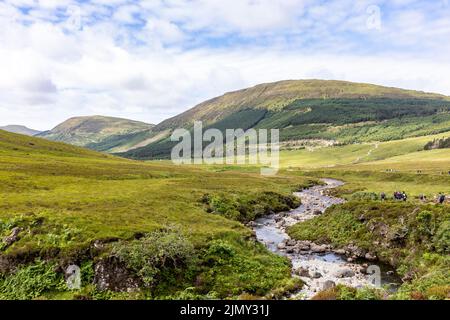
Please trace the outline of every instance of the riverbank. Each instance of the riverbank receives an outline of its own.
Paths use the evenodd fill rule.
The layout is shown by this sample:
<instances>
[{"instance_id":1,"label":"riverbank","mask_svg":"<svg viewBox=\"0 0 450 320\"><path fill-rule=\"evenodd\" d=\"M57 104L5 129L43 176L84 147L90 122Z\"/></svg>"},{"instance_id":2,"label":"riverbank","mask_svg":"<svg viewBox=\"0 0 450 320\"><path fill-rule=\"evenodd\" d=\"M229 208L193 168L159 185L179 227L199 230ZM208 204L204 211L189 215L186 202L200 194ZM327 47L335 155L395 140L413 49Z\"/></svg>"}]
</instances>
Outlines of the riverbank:
<instances>
[{"instance_id":1,"label":"riverbank","mask_svg":"<svg viewBox=\"0 0 450 320\"><path fill-rule=\"evenodd\" d=\"M314 219L310 219L289 227L287 231L290 237L301 243L306 241L333 248L337 252L344 253L353 261L363 258L373 259L375 264L380 265L387 264L396 270L402 279L402 283L397 292L386 297L392 299L450 299L450 260L449 256L450 244L450 211L448 206L438 205L425 205L412 202L374 201L368 200L360 201L351 200L341 205L332 207L323 214Z\"/></svg>"},{"instance_id":2,"label":"riverbank","mask_svg":"<svg viewBox=\"0 0 450 320\"><path fill-rule=\"evenodd\" d=\"M301 199L302 205L290 211L270 215L256 220L254 226L257 238L261 242L271 251L289 258L293 266L292 272L295 277L300 277L305 284L302 289L291 297L298 299L309 299L321 291L340 284L352 287L374 286L376 284L373 277L368 274L369 261L362 261L346 257L346 251L336 250L330 245L320 245L310 241L298 241L290 237L286 230L297 223L307 221L321 215L325 210L333 205L342 204L344 200L326 195L326 191L343 185L343 182L332 179L323 179L324 184L305 189L293 194ZM386 276L386 270L383 270L382 279L379 285L392 282L394 278ZM367 255L368 260L373 260L371 255ZM391 274L392 270L387 270Z\"/></svg>"}]
</instances>

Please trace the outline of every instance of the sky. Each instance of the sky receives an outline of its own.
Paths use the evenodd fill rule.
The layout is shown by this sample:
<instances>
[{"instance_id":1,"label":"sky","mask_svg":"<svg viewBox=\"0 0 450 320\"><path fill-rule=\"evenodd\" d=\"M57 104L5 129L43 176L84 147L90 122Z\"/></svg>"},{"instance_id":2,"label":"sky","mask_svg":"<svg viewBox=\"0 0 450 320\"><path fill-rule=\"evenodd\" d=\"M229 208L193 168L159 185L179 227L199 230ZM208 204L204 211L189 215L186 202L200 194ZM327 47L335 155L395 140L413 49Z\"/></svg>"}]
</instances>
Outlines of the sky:
<instances>
[{"instance_id":1,"label":"sky","mask_svg":"<svg viewBox=\"0 0 450 320\"><path fill-rule=\"evenodd\" d=\"M117 0L0 0L0 125L21 124L39 130L48 130L72 116L101 115L121 117L152 123L157 123L186 110L207 99L232 91L262 83L290 79L335 79L369 83L434 92L450 95L450 0L329 0L155 0L139 1Z\"/></svg>"}]
</instances>

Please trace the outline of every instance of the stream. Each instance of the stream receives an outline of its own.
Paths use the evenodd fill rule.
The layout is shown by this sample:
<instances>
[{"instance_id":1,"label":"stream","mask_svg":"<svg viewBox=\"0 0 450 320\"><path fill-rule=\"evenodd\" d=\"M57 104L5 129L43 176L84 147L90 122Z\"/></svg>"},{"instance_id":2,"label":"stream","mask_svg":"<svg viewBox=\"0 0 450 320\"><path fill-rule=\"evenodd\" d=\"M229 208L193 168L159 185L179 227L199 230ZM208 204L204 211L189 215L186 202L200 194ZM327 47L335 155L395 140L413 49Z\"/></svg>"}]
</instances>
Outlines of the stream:
<instances>
[{"instance_id":1,"label":"stream","mask_svg":"<svg viewBox=\"0 0 450 320\"><path fill-rule=\"evenodd\" d=\"M264 244L271 251L289 258L293 266L292 271L294 276L299 276L305 283L301 291L294 294L291 298L296 299L309 299L319 292L338 284L344 284L352 287L375 286L381 286L390 285L390 290L394 290L398 286L399 280L391 268L376 262L368 261L374 259L361 259L355 260L346 258L344 250L335 250L329 245L318 245L308 241L298 241L291 239L286 232L286 228L299 222L311 219L321 214L331 205L343 203L343 199L325 195L326 190L342 186L343 182L332 179L321 179L326 184L315 186L293 194L302 200L301 206L288 212L274 214L257 219L254 225L257 240ZM377 265L380 269L379 282L373 281L374 277L368 274L372 271L373 265Z\"/></svg>"}]
</instances>

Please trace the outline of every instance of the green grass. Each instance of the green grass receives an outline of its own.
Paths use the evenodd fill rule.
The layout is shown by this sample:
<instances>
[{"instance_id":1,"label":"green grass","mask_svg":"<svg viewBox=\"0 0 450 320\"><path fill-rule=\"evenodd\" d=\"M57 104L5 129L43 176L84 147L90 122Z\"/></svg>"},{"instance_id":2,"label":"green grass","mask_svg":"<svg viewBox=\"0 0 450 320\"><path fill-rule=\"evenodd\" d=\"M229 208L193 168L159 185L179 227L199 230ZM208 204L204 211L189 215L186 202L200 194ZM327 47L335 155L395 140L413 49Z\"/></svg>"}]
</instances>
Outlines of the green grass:
<instances>
[{"instance_id":1,"label":"green grass","mask_svg":"<svg viewBox=\"0 0 450 320\"><path fill-rule=\"evenodd\" d=\"M288 233L295 239L308 240L318 243L330 243L339 248L345 248L350 242L359 248L376 255L382 262L395 266L400 275L410 277L413 281L405 283L394 297L405 299L414 299L420 296L425 299L447 299L450 292L450 211L447 206L425 205L397 202L363 201L351 201L339 206L333 206L322 215L314 219L294 225L288 229Z\"/></svg>"},{"instance_id":2,"label":"green grass","mask_svg":"<svg viewBox=\"0 0 450 320\"><path fill-rule=\"evenodd\" d=\"M419 137L383 142L377 142L356 144L319 148L311 150L306 149L289 151L285 150L280 152L280 163L282 167L292 167L306 169L310 169L351 165L352 169L354 164L366 164L370 166L378 164L383 164L385 169L390 169L389 164L398 161L393 157L406 156L409 162L404 166L410 168L414 167L413 161L416 161L416 167L420 170L419 163L425 160L441 161L441 164L436 168L439 170L445 170L450 163L450 153L449 149L443 149L439 152L429 153L423 150L426 143L436 138L440 138L448 136L448 132L443 134Z\"/></svg>"},{"instance_id":3,"label":"green grass","mask_svg":"<svg viewBox=\"0 0 450 320\"><path fill-rule=\"evenodd\" d=\"M273 290L285 286L290 277L290 267L287 261L268 252L265 248L250 241L251 231L241 223L214 212L208 213L201 199L207 194L214 196L227 195L237 199L242 196L248 204L269 192L280 197L290 196L293 189L311 184L310 178L291 176L263 177L254 169L232 168L218 171L216 167L175 166L168 162L139 162L114 157L62 144L0 131L0 238L9 235L14 227L21 227L19 239L10 246L2 246L0 254L9 261L10 267L33 264L35 258L45 259L63 266L67 259L82 261L93 259L87 253L94 240L120 239L131 244L137 234L147 234L175 224L193 245L200 260L193 276L181 282L181 286L165 286L164 281L150 294L151 298L176 296L190 286L196 288L197 277L204 278L195 293L206 297L209 291L215 291L221 297L236 296L244 292L257 295L269 294ZM204 252L214 240L223 240L236 251L236 258L226 266L207 263ZM88 286L80 294L95 298L115 298L115 295L100 294ZM49 291L42 295L47 298L67 296L60 292L50 292L53 287L49 285ZM276 209L277 202L271 202L269 193L266 210ZM5 283L16 281L3 269ZM261 274L265 274L266 280L257 282ZM10 297L14 292L6 292L4 297Z\"/></svg>"},{"instance_id":4,"label":"green grass","mask_svg":"<svg viewBox=\"0 0 450 320\"><path fill-rule=\"evenodd\" d=\"M420 226L417 222L417 213L410 214L418 207L439 217L439 224L444 225L448 208L419 204L416 196L424 193L430 200L439 192L450 194L449 149L423 151L424 145L439 135L378 143L378 148L372 143L323 148L315 150L283 151L281 157L282 170L274 177L260 176L258 166L217 165L205 166L175 166L169 161L140 162L115 157L72 146L0 131L0 239L8 236L15 227L21 228L19 239L10 246L0 245L0 254L16 272L4 266L0 273L0 297L13 299L22 298L70 299L75 298L104 299L180 299L258 297L278 298L302 285L291 279L289 261L268 252L262 245L254 242L251 231L241 223L274 210L287 210L297 204L291 196L293 190L316 183L318 178L331 176L347 183L333 192L353 201L342 207L337 206L325 215L292 228L296 236L343 245L353 240L369 249L374 237L357 218L368 211L375 221L382 220L395 230L400 215L410 217L413 234L405 250L380 252L382 258L401 257L398 266L404 272L417 269L419 281L405 285L398 298L442 297L446 278L442 271L447 262L438 251L425 246L430 243L436 247L436 241L446 241L445 232L438 231L422 244L416 236ZM105 257L121 259L120 251L138 259L128 266L135 274L150 275L141 270L153 255L142 244L145 238L174 226L187 246L161 246L166 251L161 257L169 257L175 264L153 264L150 286L137 293L100 292L87 280L81 290L72 292L61 288L61 272L70 260L82 263L84 278L92 279L93 265ZM357 202L355 196L384 192L389 195L396 190L406 191L410 195L408 203ZM334 295L343 298L374 298L371 292L361 293L340 289ZM95 240L114 241L93 257L90 251ZM416 243L421 252L409 257L408 252ZM25 283L15 290L10 283ZM187 248L193 260L185 260ZM114 251L114 244L120 245L123 250Z\"/></svg>"},{"instance_id":5,"label":"green grass","mask_svg":"<svg viewBox=\"0 0 450 320\"><path fill-rule=\"evenodd\" d=\"M384 299L388 297L392 299L448 299L450 290L450 281L448 253L450 242L450 208L448 204L438 205L434 202L436 195L442 193L450 195L450 149L423 150L426 143L435 139L441 138L447 134L404 139L378 143L376 149L374 144L365 144L341 146L318 149L312 152L306 150L282 152L282 163L289 174L336 178L346 183L330 193L348 199L347 203L328 209L324 215L291 227L288 232L294 238L322 243L330 243L337 247L344 247L351 243L365 250L376 254L381 260L394 266L402 276L412 276L412 280L404 283L395 295L389 295L384 292L362 291L344 287L338 287L319 293L314 299ZM394 191L405 191L409 197L407 202L379 201L380 193L384 192L391 199ZM394 236L402 232L407 229L405 239L400 243L393 243ZM418 199L419 195L425 195L428 203L423 203Z\"/></svg>"}]
</instances>

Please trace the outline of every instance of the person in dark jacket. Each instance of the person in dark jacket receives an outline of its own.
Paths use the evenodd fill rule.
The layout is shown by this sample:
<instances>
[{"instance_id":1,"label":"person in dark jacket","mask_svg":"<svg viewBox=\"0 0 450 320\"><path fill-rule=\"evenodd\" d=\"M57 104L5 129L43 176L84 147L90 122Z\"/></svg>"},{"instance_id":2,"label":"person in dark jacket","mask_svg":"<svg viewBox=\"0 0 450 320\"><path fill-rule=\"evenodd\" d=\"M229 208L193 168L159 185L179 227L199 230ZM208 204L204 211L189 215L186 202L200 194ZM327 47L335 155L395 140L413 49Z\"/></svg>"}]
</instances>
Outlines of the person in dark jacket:
<instances>
[{"instance_id":1,"label":"person in dark jacket","mask_svg":"<svg viewBox=\"0 0 450 320\"><path fill-rule=\"evenodd\" d=\"M444 194L440 194L439 198L438 199L439 203L442 204L445 202L445 198L446 198Z\"/></svg>"}]
</instances>

